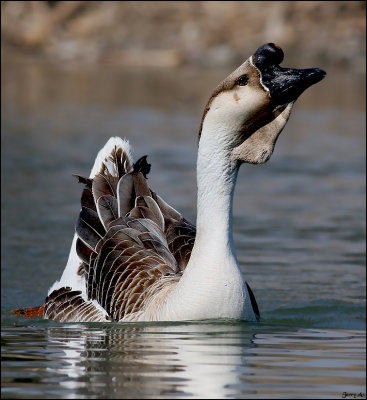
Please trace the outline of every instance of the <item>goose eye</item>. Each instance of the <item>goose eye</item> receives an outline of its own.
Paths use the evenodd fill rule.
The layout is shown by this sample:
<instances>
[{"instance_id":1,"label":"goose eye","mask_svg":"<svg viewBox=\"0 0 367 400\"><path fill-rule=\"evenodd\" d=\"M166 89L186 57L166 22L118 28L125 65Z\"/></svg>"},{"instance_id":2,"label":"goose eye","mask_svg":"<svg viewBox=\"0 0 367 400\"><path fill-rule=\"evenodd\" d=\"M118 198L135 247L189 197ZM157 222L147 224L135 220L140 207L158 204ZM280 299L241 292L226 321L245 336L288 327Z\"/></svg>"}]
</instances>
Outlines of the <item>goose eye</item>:
<instances>
[{"instance_id":1,"label":"goose eye","mask_svg":"<svg viewBox=\"0 0 367 400\"><path fill-rule=\"evenodd\" d=\"M248 77L247 75L243 75L238 79L237 84L240 86L245 86L248 82Z\"/></svg>"}]
</instances>

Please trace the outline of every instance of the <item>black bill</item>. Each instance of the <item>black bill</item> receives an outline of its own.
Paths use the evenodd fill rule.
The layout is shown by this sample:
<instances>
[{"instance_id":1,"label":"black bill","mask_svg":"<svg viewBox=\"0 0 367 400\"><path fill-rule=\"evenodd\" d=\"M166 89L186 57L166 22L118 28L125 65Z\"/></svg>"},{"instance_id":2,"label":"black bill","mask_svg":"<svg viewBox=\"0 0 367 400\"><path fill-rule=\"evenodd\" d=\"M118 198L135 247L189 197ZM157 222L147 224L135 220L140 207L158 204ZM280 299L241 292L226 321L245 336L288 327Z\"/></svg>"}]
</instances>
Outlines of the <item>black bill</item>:
<instances>
[{"instance_id":1,"label":"black bill","mask_svg":"<svg viewBox=\"0 0 367 400\"><path fill-rule=\"evenodd\" d=\"M260 47L253 56L253 64L260 70L263 84L269 91L271 98L277 105L283 105L294 101L310 86L322 80L325 76L326 72L318 68L303 69L287 68L283 68L279 66L284 57L284 53L280 47L272 43L268 43Z\"/></svg>"}]
</instances>

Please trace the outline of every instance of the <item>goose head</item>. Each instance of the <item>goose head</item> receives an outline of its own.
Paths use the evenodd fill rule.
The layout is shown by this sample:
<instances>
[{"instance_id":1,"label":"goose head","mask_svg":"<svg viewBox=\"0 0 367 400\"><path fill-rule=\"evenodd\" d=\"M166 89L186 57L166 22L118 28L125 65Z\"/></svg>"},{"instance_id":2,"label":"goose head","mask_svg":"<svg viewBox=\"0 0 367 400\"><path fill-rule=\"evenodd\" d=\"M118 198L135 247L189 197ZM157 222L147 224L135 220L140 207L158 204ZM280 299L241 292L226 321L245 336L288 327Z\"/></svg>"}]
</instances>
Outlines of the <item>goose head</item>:
<instances>
[{"instance_id":1,"label":"goose head","mask_svg":"<svg viewBox=\"0 0 367 400\"><path fill-rule=\"evenodd\" d=\"M295 100L309 87L323 79L326 74L323 70L316 68L303 69L285 68L279 66L284 57L282 49L277 44L269 43L262 46L239 67L218 85L211 96L205 109L199 134L199 149L202 142L210 143L225 151L236 166L244 162L257 164L266 162L271 156L277 139L288 120Z\"/></svg>"}]
</instances>

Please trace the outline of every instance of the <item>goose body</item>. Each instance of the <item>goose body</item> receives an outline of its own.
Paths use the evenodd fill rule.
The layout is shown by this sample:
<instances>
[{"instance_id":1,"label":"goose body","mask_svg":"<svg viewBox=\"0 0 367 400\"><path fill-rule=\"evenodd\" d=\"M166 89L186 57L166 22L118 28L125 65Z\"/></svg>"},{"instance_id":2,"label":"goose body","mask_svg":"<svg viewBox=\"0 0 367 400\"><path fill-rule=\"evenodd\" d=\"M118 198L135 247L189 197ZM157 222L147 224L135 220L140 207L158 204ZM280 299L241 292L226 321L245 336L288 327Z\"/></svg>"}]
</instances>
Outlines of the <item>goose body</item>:
<instances>
[{"instance_id":1,"label":"goose body","mask_svg":"<svg viewBox=\"0 0 367 400\"><path fill-rule=\"evenodd\" d=\"M271 155L277 138L288 120L295 100L304 90L324 77L324 71L317 69L299 70L279 67L284 52L276 45L268 44L261 47L215 89L205 109L200 129L197 165L197 181L198 191L196 228L149 187L146 178L150 168L145 156L134 163L129 142L117 137L110 138L98 154L89 177L77 176L83 187L80 211L68 261L60 280L53 284L41 309L43 317L60 321L164 321L230 318L257 321L260 317L255 298L239 267L232 240L232 212L233 194L240 165L245 162L257 164L267 161Z\"/></svg>"}]
</instances>

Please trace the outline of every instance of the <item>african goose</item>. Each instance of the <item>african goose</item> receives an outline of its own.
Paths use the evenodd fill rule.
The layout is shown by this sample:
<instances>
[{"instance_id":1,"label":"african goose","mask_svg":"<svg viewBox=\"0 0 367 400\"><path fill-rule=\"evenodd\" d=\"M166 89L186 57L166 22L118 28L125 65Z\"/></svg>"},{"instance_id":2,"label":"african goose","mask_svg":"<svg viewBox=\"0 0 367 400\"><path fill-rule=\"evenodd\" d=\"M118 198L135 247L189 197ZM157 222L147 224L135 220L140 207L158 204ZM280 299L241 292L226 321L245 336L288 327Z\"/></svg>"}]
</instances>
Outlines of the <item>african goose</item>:
<instances>
[{"instance_id":1,"label":"african goose","mask_svg":"<svg viewBox=\"0 0 367 400\"><path fill-rule=\"evenodd\" d=\"M283 52L276 44L269 43L261 47L215 89L206 106L200 127L197 166L197 183L198 191L196 228L148 187L146 176L150 169L145 156L133 164L129 143L117 137L111 138L98 154L89 178L77 177L84 186L81 198L81 209L68 261L62 277L50 289L44 305L37 310L45 318L61 321L163 321L227 318L257 321L260 316L254 295L241 274L232 239L232 210L233 196L238 170L242 163L260 164L266 162L272 154L276 140L289 118L294 102L305 89L323 79L325 72L317 68L307 69L282 68Z\"/></svg>"}]
</instances>

